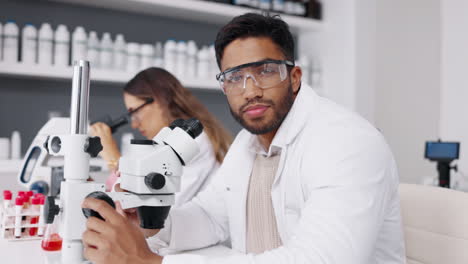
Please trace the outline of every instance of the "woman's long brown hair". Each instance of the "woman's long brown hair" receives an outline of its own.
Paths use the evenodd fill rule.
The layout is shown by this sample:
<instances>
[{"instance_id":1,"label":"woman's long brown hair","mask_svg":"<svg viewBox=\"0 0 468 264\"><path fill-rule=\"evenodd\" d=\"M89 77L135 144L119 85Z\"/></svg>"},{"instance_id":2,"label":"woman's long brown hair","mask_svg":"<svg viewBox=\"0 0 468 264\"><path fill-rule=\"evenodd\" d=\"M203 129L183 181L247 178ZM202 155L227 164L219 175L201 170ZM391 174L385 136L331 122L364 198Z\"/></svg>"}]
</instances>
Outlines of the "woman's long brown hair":
<instances>
[{"instance_id":1,"label":"woman's long brown hair","mask_svg":"<svg viewBox=\"0 0 468 264\"><path fill-rule=\"evenodd\" d=\"M232 141L232 137L220 123L195 96L178 81L172 74L165 70L160 68L152 67L139 72L135 77L128 82L124 88L124 92L140 98L145 99L150 97L157 101L164 106L166 106L167 111L168 125L174 119L181 118L186 119L194 117L201 121L204 127L204 130L210 139L217 161L221 163Z\"/></svg>"}]
</instances>

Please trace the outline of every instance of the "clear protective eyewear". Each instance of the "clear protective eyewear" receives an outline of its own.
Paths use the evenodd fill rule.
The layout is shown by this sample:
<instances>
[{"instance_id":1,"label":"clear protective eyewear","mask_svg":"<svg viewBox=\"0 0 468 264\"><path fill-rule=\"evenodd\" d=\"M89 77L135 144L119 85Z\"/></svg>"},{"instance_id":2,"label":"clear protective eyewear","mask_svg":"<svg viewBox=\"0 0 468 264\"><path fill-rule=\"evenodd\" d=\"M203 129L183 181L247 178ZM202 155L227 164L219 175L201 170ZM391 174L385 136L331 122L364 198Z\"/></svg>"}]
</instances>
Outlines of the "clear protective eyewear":
<instances>
[{"instance_id":1,"label":"clear protective eyewear","mask_svg":"<svg viewBox=\"0 0 468 264\"><path fill-rule=\"evenodd\" d=\"M147 98L144 103L132 110L127 113L127 114L130 118L131 121L141 121L140 119L137 115L139 110L140 110L145 106L154 102L154 99L152 98Z\"/></svg>"},{"instance_id":2,"label":"clear protective eyewear","mask_svg":"<svg viewBox=\"0 0 468 264\"><path fill-rule=\"evenodd\" d=\"M287 66L293 67L295 66L293 62L286 60L276 60L269 59L250 63L237 66L220 73L216 77L225 94L236 95L242 94L244 92L248 78L252 79L257 87L264 89L272 88L286 79L288 75Z\"/></svg>"}]
</instances>

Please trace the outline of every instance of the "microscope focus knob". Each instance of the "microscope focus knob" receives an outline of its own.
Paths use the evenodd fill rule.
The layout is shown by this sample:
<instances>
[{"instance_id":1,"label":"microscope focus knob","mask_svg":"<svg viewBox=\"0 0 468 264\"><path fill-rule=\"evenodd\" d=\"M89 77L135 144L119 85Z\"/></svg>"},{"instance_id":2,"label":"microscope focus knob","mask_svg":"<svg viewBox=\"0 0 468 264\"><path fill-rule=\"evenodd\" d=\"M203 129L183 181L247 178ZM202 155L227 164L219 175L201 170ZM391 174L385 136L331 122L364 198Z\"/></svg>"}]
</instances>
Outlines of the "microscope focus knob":
<instances>
[{"instance_id":1,"label":"microscope focus knob","mask_svg":"<svg viewBox=\"0 0 468 264\"><path fill-rule=\"evenodd\" d=\"M156 173L151 173L145 176L145 183L149 188L157 190L161 189L164 187L166 182L165 178L162 174Z\"/></svg>"},{"instance_id":2,"label":"microscope focus knob","mask_svg":"<svg viewBox=\"0 0 468 264\"><path fill-rule=\"evenodd\" d=\"M97 157L97 156L103 149L100 138L96 136L97 137L89 137L86 145L84 151L90 154L91 157Z\"/></svg>"},{"instance_id":3,"label":"microscope focus knob","mask_svg":"<svg viewBox=\"0 0 468 264\"><path fill-rule=\"evenodd\" d=\"M47 224L52 224L56 215L58 215L60 211L60 207L59 206L55 204L55 197L53 196L48 196L44 206L44 213L43 217L45 217L45 220Z\"/></svg>"},{"instance_id":4,"label":"microscope focus knob","mask_svg":"<svg viewBox=\"0 0 468 264\"><path fill-rule=\"evenodd\" d=\"M116 208L116 206L114 202L111 197L106 194L106 193L98 191L96 191L87 195L86 198L93 198L97 199L102 200L109 204L111 207ZM97 212L88 208L82 208L82 211L85 217L88 218L92 216L93 216L105 221L105 219Z\"/></svg>"}]
</instances>

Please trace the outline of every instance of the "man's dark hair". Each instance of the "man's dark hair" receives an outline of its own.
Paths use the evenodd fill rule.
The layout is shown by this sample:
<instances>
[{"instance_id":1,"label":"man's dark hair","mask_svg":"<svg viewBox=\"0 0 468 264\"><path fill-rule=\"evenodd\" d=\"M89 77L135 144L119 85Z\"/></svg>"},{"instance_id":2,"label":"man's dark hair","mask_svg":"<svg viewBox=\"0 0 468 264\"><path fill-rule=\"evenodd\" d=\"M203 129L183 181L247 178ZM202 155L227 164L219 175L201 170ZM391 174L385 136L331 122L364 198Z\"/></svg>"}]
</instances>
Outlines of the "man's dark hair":
<instances>
[{"instance_id":1,"label":"man's dark hair","mask_svg":"<svg viewBox=\"0 0 468 264\"><path fill-rule=\"evenodd\" d=\"M288 24L281 19L278 15L271 16L268 14L247 13L242 15L235 17L218 32L215 43L216 58L219 67L221 67L221 60L226 46L236 39L242 39L250 37L268 37L281 49L287 60L294 62L294 40L290 31Z\"/></svg>"}]
</instances>

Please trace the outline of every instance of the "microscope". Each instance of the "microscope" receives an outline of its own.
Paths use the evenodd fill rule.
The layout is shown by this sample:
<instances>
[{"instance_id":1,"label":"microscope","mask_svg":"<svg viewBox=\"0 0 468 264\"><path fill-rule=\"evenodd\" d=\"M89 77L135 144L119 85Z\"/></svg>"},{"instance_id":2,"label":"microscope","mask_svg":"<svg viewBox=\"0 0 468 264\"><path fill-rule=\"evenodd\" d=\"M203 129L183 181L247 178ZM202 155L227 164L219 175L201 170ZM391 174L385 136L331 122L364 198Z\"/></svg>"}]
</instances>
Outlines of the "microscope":
<instances>
[{"instance_id":1,"label":"microscope","mask_svg":"<svg viewBox=\"0 0 468 264\"><path fill-rule=\"evenodd\" d=\"M451 162L459 158L459 154L460 142L443 142L440 140L436 141L430 141L426 142L425 147L425 158L437 162L437 168L439 175L439 187L450 188L450 172L452 169L457 170L457 166L451 166Z\"/></svg>"},{"instance_id":2,"label":"microscope","mask_svg":"<svg viewBox=\"0 0 468 264\"><path fill-rule=\"evenodd\" d=\"M88 209L81 209L81 203L87 197L92 197L104 200L114 207L114 201L119 201L123 209L132 208L137 208L141 228L150 229L159 229L163 227L171 206L175 201L175 193L180 190L181 179L183 168L200 150L194 138L201 134L203 127L197 119L179 120L174 121L170 127L163 128L152 140L132 140L128 153L119 160L119 170L121 174L121 187L129 192L114 192L106 193L104 184L87 181L89 172L89 163L90 157L96 156L102 149L99 137L92 138L87 135L88 119L89 83L89 62L80 60L74 64L70 125L70 134L50 135L45 147L52 156L64 156L64 180L61 184L60 198L48 197L46 202L44 215L47 223L52 223L56 215L61 214L60 232L63 240L62 249L62 263L80 263L84 261L81 237L85 229L86 217L93 216L102 218L98 213Z\"/></svg>"},{"instance_id":3,"label":"microscope","mask_svg":"<svg viewBox=\"0 0 468 264\"><path fill-rule=\"evenodd\" d=\"M70 132L70 119L65 117L54 117L49 120L39 131L33 140L23 159L21 168L18 175L18 180L19 184L30 190L47 195L54 196L60 194L60 185L64 178L63 159L64 158L50 155L45 147L48 139L51 134L65 134ZM102 122L106 124L110 127L112 133L114 133L121 127L129 123L131 115L147 104L153 102L153 98L149 98L141 106L114 119L110 118L110 116L106 116L93 122ZM99 166L91 166L91 172L101 171Z\"/></svg>"}]
</instances>

